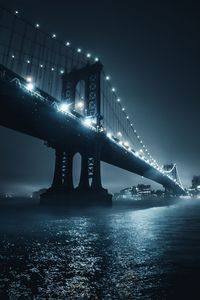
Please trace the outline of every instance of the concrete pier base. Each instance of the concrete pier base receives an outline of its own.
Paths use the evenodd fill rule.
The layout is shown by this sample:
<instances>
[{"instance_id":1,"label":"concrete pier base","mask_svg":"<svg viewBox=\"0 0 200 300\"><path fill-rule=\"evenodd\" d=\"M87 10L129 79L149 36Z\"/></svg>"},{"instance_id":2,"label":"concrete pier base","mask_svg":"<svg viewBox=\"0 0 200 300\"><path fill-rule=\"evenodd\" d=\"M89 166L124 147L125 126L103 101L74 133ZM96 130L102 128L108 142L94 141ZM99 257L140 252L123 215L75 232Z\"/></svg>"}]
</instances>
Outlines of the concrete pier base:
<instances>
[{"instance_id":1,"label":"concrete pier base","mask_svg":"<svg viewBox=\"0 0 200 300\"><path fill-rule=\"evenodd\" d=\"M91 190L85 191L76 190L69 192L60 192L52 191L50 188L49 190L40 196L40 204L48 206L53 205L58 207L60 206L77 208L94 207L112 207L112 195L107 192L108 191L103 189L100 191L95 191Z\"/></svg>"}]
</instances>

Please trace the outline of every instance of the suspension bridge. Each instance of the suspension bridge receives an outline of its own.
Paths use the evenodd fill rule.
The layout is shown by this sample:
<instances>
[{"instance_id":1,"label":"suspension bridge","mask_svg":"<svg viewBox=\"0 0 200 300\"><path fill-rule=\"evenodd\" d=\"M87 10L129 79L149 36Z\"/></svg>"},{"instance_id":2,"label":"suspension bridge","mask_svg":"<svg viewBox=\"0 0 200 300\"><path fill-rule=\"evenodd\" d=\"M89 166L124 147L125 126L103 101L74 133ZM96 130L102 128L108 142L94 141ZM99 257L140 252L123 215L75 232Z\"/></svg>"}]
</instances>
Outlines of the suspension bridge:
<instances>
[{"instance_id":1,"label":"suspension bridge","mask_svg":"<svg viewBox=\"0 0 200 300\"><path fill-rule=\"evenodd\" d=\"M184 188L180 180L176 164L160 166L150 153L137 131L127 112L122 100L118 95L116 89L112 86L111 79L98 57L93 57L90 52L86 53L80 48L74 48L69 41L60 40L54 32L50 34L42 30L39 24L33 24L24 19L18 11L13 12L1 6L0 11L0 94L1 98L0 125L32 136L43 140L47 146L55 149L55 170L52 185L41 199L57 199L59 194L66 201L80 194L83 202L83 194L88 198L90 194L93 199L99 197L100 201L111 202L111 195L102 187L101 178L101 161L105 162L150 179L160 184L169 192L175 194L184 194ZM79 186L75 189L73 183L73 158L76 153L81 153L81 169Z\"/></svg>"}]
</instances>

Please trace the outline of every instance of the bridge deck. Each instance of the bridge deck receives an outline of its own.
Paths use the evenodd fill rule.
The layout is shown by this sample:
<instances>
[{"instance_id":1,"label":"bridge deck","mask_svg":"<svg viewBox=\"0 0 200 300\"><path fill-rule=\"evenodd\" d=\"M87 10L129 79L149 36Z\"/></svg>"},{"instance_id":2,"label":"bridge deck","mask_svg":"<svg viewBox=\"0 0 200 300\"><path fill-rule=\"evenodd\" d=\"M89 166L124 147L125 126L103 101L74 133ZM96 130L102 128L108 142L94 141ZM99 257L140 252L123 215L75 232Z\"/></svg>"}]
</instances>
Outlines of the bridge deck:
<instances>
[{"instance_id":1,"label":"bridge deck","mask_svg":"<svg viewBox=\"0 0 200 300\"><path fill-rule=\"evenodd\" d=\"M61 143L66 147L71 146L79 151L84 152L86 142L92 148L97 137L97 133L96 131L86 127L82 124L81 120L74 116L70 116L57 112L51 98L47 101L37 96L37 94L25 91L14 83L7 82L1 75L0 86L1 107L0 112L0 125L7 127L43 140L50 144L52 146ZM178 193L183 191L179 185L178 185L165 175L145 161L135 155L131 152L112 141L102 132L103 147L102 149L101 160L105 162L145 177L157 182L166 187L172 188Z\"/></svg>"}]
</instances>

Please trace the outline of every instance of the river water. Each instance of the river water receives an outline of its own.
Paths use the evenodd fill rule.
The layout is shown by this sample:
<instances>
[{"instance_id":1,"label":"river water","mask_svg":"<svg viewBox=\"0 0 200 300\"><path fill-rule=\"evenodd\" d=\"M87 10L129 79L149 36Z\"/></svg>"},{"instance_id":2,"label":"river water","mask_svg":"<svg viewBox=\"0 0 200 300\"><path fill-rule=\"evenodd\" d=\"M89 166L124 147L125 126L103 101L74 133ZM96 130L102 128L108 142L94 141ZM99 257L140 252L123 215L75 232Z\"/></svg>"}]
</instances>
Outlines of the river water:
<instances>
[{"instance_id":1,"label":"river water","mask_svg":"<svg viewBox=\"0 0 200 300\"><path fill-rule=\"evenodd\" d=\"M115 206L111 209L107 209L76 212L71 212L40 209L34 204L10 204L0 206L0 299L93 299L181 299L200 299L200 199L188 199L166 206L145 208L134 208L132 204Z\"/></svg>"}]
</instances>

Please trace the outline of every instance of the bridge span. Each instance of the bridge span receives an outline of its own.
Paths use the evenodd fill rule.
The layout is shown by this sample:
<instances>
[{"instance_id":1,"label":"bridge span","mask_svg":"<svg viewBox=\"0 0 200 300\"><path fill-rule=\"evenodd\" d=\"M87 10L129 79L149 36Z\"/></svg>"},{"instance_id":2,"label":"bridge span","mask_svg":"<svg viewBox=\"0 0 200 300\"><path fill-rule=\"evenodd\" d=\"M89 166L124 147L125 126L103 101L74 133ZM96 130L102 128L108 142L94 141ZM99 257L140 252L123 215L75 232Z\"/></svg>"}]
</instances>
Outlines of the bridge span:
<instances>
[{"instance_id":1,"label":"bridge span","mask_svg":"<svg viewBox=\"0 0 200 300\"><path fill-rule=\"evenodd\" d=\"M76 192L83 193L97 197L103 198L110 203L111 197L101 184L101 171L100 162L102 161L150 179L162 185L166 190L178 195L184 193L184 189L180 181L176 164L167 169L158 165L156 161L150 154L137 132L118 96L115 88L110 85L110 76L106 75L103 64L95 57L93 62L89 53L83 56L80 49L69 49L69 43L64 45L60 41L56 41L55 36L50 36L39 30L38 26L29 25L24 19L19 21L24 24L24 28L31 30L34 34L34 39L30 41L30 36L20 33L15 27L20 18L5 9L2 14L10 17L10 23L2 18L1 23L0 70L0 125L27 134L45 141L46 145L55 149L55 171L52 186L43 197L50 198L60 194L65 198L70 195L74 194L72 175L73 163L73 156L79 152L82 158L80 182ZM51 55L47 57L51 43ZM41 40L47 40L41 47ZM3 22L8 22L6 29Z\"/></svg>"}]
</instances>

